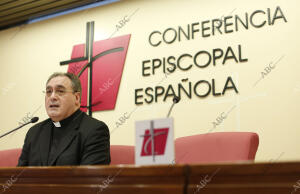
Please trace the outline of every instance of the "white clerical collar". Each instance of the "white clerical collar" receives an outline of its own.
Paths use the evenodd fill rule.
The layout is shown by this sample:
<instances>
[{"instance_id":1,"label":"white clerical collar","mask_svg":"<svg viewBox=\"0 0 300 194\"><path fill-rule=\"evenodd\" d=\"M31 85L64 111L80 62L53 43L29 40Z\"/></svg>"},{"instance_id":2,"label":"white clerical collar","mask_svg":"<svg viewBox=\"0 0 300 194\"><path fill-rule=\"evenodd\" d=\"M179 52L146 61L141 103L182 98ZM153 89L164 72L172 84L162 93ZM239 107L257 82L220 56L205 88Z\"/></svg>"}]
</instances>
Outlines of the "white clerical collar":
<instances>
[{"instance_id":1,"label":"white clerical collar","mask_svg":"<svg viewBox=\"0 0 300 194\"><path fill-rule=\"evenodd\" d=\"M54 127L61 127L61 126L60 122L54 122L52 123L56 126Z\"/></svg>"}]
</instances>

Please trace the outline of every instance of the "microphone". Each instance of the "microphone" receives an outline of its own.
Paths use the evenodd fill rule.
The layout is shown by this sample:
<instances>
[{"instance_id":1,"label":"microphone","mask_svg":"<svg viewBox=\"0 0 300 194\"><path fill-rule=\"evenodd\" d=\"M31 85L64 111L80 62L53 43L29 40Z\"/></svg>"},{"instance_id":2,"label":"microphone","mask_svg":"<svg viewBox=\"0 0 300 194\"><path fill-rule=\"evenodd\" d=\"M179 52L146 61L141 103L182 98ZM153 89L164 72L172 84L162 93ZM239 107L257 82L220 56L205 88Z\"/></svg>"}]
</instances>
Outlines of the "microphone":
<instances>
[{"instance_id":1,"label":"microphone","mask_svg":"<svg viewBox=\"0 0 300 194\"><path fill-rule=\"evenodd\" d=\"M180 97L176 96L174 96L173 101L174 103L178 103L180 101Z\"/></svg>"},{"instance_id":2,"label":"microphone","mask_svg":"<svg viewBox=\"0 0 300 194\"><path fill-rule=\"evenodd\" d=\"M39 119L39 117L35 117L31 118L31 120L29 122L25 123L18 127L0 136L0 138L1 138L19 129L23 127L28 124L37 122Z\"/></svg>"},{"instance_id":3,"label":"microphone","mask_svg":"<svg viewBox=\"0 0 300 194\"><path fill-rule=\"evenodd\" d=\"M39 117L33 117L30 122L33 123L37 122L39 119Z\"/></svg>"},{"instance_id":4,"label":"microphone","mask_svg":"<svg viewBox=\"0 0 300 194\"><path fill-rule=\"evenodd\" d=\"M180 97L176 96L174 96L172 105L171 106L167 115L168 118L175 104L179 102L180 101Z\"/></svg>"}]
</instances>

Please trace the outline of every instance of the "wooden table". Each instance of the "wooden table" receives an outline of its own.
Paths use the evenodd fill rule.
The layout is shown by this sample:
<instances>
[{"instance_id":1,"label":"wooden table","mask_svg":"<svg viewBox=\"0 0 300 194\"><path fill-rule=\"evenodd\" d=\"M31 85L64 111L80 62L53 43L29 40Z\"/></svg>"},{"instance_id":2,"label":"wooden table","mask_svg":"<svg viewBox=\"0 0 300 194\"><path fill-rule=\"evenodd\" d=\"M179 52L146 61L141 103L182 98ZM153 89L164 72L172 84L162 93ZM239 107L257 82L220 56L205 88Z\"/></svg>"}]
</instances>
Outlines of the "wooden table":
<instances>
[{"instance_id":1,"label":"wooden table","mask_svg":"<svg viewBox=\"0 0 300 194\"><path fill-rule=\"evenodd\" d=\"M112 193L131 194L139 193L146 194L150 193L169 194L203 194L280 194L300 193L300 162L285 162L283 163L244 163L181 165L138 166L125 165L111 166L81 166L51 167L30 167L0 168L0 192L8 194L14 193L47 194L75 194L79 193L86 194Z\"/></svg>"}]
</instances>

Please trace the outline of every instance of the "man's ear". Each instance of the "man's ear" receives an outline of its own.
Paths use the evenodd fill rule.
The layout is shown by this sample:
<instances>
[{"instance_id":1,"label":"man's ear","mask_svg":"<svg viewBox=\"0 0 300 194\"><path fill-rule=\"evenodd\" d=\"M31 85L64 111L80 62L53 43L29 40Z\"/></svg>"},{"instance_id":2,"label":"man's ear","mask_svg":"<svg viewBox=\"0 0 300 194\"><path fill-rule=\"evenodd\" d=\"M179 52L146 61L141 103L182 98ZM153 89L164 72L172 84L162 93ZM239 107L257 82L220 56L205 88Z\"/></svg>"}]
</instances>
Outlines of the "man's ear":
<instances>
[{"instance_id":1,"label":"man's ear","mask_svg":"<svg viewBox=\"0 0 300 194\"><path fill-rule=\"evenodd\" d=\"M79 105L79 107L81 103L80 100L81 102L80 97L80 92L76 92L75 95L76 101L76 105Z\"/></svg>"}]
</instances>

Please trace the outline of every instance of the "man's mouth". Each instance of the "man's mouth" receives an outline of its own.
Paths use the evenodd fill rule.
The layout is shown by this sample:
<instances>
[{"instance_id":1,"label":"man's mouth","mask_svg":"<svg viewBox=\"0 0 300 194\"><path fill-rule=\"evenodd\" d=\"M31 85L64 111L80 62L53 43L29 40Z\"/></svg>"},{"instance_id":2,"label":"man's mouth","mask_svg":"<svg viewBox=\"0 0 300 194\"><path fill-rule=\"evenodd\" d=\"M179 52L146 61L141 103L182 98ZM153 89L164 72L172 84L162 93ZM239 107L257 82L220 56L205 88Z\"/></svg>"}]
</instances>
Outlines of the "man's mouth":
<instances>
[{"instance_id":1,"label":"man's mouth","mask_svg":"<svg viewBox=\"0 0 300 194\"><path fill-rule=\"evenodd\" d=\"M58 105L51 105L48 107L53 108L58 108L60 106Z\"/></svg>"}]
</instances>

